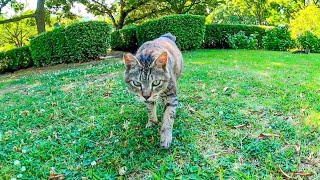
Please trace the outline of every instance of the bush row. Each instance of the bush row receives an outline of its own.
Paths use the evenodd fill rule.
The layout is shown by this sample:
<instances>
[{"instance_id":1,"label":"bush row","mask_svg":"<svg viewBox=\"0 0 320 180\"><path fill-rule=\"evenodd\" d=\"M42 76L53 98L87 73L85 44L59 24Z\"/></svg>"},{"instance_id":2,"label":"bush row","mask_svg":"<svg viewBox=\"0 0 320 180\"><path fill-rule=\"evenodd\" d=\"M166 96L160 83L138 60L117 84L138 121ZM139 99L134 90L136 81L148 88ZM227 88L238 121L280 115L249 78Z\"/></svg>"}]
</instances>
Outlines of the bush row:
<instances>
[{"instance_id":1,"label":"bush row","mask_svg":"<svg viewBox=\"0 0 320 180\"><path fill-rule=\"evenodd\" d=\"M57 28L52 31L44 33L35 38L31 40L30 46L31 50L31 54L35 65L38 66L45 66L54 64L76 62L81 62L86 61L97 58L102 54L105 54L107 49L110 45L111 26L105 22L95 21L90 21L86 22L82 22L73 24L65 28L63 27Z\"/></svg>"},{"instance_id":2,"label":"bush row","mask_svg":"<svg viewBox=\"0 0 320 180\"><path fill-rule=\"evenodd\" d=\"M320 38L319 38L311 32L308 31L302 34L303 35L298 36L297 41L298 39L298 45L303 49L307 51L309 51L313 53L320 53Z\"/></svg>"},{"instance_id":3,"label":"bush row","mask_svg":"<svg viewBox=\"0 0 320 180\"><path fill-rule=\"evenodd\" d=\"M21 69L30 67L34 64L33 63L30 50L29 47L25 46L25 47L16 48L5 52L0 52L0 73L7 72L12 72Z\"/></svg>"},{"instance_id":4,"label":"bush row","mask_svg":"<svg viewBox=\"0 0 320 180\"><path fill-rule=\"evenodd\" d=\"M201 46L204 48L212 48L223 49L227 48L242 49L261 49L263 48L269 50L284 51L299 46L303 49L308 49L312 52L319 52L320 50L319 40L315 35L306 33L302 35L297 39L297 44L291 37L288 28L284 26L273 27L267 26L244 25L214 24L204 25L203 17L191 15L174 15L152 20L135 27L114 31L112 34L112 38L111 45L114 50L131 51L136 51L139 45L145 42L156 38L166 33L170 32L177 37L177 45L182 50L187 50L199 48Z\"/></svg>"},{"instance_id":5,"label":"bush row","mask_svg":"<svg viewBox=\"0 0 320 180\"><path fill-rule=\"evenodd\" d=\"M205 33L205 18L201 16L191 15L174 15L172 16L168 16L146 22L137 27L137 34L138 44L140 45L145 42L159 37L164 34L169 32L173 34L177 39L176 43L181 50L187 50L196 49L200 47L202 43Z\"/></svg>"},{"instance_id":6,"label":"bush row","mask_svg":"<svg viewBox=\"0 0 320 180\"><path fill-rule=\"evenodd\" d=\"M205 48L218 48L220 49L231 48L231 46L229 42L229 35L233 35L243 31L246 36L256 35L255 36L257 40L257 48L261 48L262 46L262 39L264 35L265 37L266 31L269 27L263 26L238 25L220 24L209 24L205 26L205 36L203 44L204 49Z\"/></svg>"},{"instance_id":7,"label":"bush row","mask_svg":"<svg viewBox=\"0 0 320 180\"><path fill-rule=\"evenodd\" d=\"M266 30L266 36L263 37L263 42L264 48L268 50L281 51L285 51L292 48L296 47L296 43L295 42L291 37L287 27L277 26L279 27L276 27Z\"/></svg>"},{"instance_id":8,"label":"bush row","mask_svg":"<svg viewBox=\"0 0 320 180\"><path fill-rule=\"evenodd\" d=\"M204 26L205 21L204 17L195 15L174 15L170 16L166 16L158 19L151 20L140 25L136 27L132 27L125 29L117 30L112 33L111 38L112 39L111 44L112 49L116 50L135 51L137 50L138 46L142 45L144 42L152 40L159 37L164 34L169 32L173 34L177 39L176 43L181 50L187 50L196 49L200 47L202 43L204 36L205 31L204 30L205 24Z\"/></svg>"}]
</instances>

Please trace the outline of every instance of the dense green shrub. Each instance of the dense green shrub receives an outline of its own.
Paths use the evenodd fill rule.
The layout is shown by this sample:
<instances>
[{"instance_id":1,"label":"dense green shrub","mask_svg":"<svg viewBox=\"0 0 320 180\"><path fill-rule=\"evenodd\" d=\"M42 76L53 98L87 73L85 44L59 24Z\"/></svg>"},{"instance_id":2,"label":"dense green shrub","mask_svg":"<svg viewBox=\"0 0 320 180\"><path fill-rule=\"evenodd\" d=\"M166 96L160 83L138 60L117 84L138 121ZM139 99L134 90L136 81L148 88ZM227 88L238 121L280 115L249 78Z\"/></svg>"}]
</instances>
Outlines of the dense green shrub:
<instances>
[{"instance_id":1,"label":"dense green shrub","mask_svg":"<svg viewBox=\"0 0 320 180\"><path fill-rule=\"evenodd\" d=\"M36 66L44 66L62 63L65 62L68 57L65 54L64 48L65 44L65 30L62 26L61 28L57 28L51 31L46 32L41 34L35 38L31 40L30 46L31 50L32 57Z\"/></svg>"},{"instance_id":2,"label":"dense green shrub","mask_svg":"<svg viewBox=\"0 0 320 180\"><path fill-rule=\"evenodd\" d=\"M320 53L320 38L308 31L304 33L302 34L304 35L298 36L297 40L299 45L305 50L309 50L310 52L319 53Z\"/></svg>"},{"instance_id":3,"label":"dense green shrub","mask_svg":"<svg viewBox=\"0 0 320 180\"><path fill-rule=\"evenodd\" d=\"M233 35L229 35L228 38L228 42L230 47L232 47L234 49L253 49L257 48L257 40L255 36L256 35L250 34L252 35L248 36L242 31L241 31L238 33Z\"/></svg>"},{"instance_id":4,"label":"dense green shrub","mask_svg":"<svg viewBox=\"0 0 320 180\"><path fill-rule=\"evenodd\" d=\"M0 73L6 72L10 72L21 69L29 67L33 65L33 63L29 47L25 46L26 47L17 48L3 52L0 53Z\"/></svg>"},{"instance_id":5,"label":"dense green shrub","mask_svg":"<svg viewBox=\"0 0 320 180\"><path fill-rule=\"evenodd\" d=\"M68 57L67 62L82 62L97 58L101 55L106 53L107 49L110 48L111 37L111 32L112 26L104 22L98 21L88 21L86 22L82 22L73 24L69 26L65 29L66 44L64 48L64 56Z\"/></svg>"},{"instance_id":6,"label":"dense green shrub","mask_svg":"<svg viewBox=\"0 0 320 180\"><path fill-rule=\"evenodd\" d=\"M204 24L205 20L203 16L189 15L175 15L171 16L168 16L146 22L142 24L137 27L137 36L139 44L140 45L145 42L153 39L157 38L166 33L170 33L177 37L177 41L176 42L178 46L181 50L189 50L198 48L201 46L204 36Z\"/></svg>"},{"instance_id":7,"label":"dense green shrub","mask_svg":"<svg viewBox=\"0 0 320 180\"><path fill-rule=\"evenodd\" d=\"M262 39L265 34L265 30L271 27L262 26L244 25L219 24L209 24L205 26L205 36L203 44L204 49L205 48L219 48L217 49L231 48L228 42L228 36L231 35L236 34L242 31L244 32L246 36L250 36L251 34L255 34L257 41L258 45L257 49L262 47Z\"/></svg>"},{"instance_id":8,"label":"dense green shrub","mask_svg":"<svg viewBox=\"0 0 320 180\"><path fill-rule=\"evenodd\" d=\"M105 22L93 21L87 21L73 24L65 28L62 27L54 29L53 31L46 32L31 40L31 51L34 62L36 66L45 66L54 64L76 62L81 62L96 58L100 55L105 53L110 46L110 40L111 26Z\"/></svg>"},{"instance_id":9,"label":"dense green shrub","mask_svg":"<svg viewBox=\"0 0 320 180\"><path fill-rule=\"evenodd\" d=\"M5 58L5 52L0 52L0 73L6 72L6 71L8 67L8 63Z\"/></svg>"},{"instance_id":10,"label":"dense green shrub","mask_svg":"<svg viewBox=\"0 0 320 180\"><path fill-rule=\"evenodd\" d=\"M266 36L263 37L263 44L265 49L270 50L281 51L285 51L291 48L295 47L295 43L293 39L291 37L287 27L281 26L279 26L274 28L266 30Z\"/></svg>"},{"instance_id":11,"label":"dense green shrub","mask_svg":"<svg viewBox=\"0 0 320 180\"><path fill-rule=\"evenodd\" d=\"M112 32L111 37L111 47L113 50L128 51L136 51L138 47L138 41L136 35L136 27L132 27L124 29L123 29Z\"/></svg>"}]
</instances>

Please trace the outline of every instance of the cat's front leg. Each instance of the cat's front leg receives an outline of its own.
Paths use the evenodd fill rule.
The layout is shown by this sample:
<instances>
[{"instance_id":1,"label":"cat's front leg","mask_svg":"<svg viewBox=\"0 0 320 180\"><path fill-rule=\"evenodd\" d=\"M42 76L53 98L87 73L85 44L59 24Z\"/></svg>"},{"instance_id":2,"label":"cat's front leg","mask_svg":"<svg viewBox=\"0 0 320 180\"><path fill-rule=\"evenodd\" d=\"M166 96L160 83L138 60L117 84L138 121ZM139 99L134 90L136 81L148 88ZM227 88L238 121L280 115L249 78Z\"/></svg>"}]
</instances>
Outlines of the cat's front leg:
<instances>
[{"instance_id":1,"label":"cat's front leg","mask_svg":"<svg viewBox=\"0 0 320 180\"><path fill-rule=\"evenodd\" d=\"M163 148L169 148L171 144L172 140L172 133L175 115L176 115L176 109L178 104L178 100L176 95L175 94L171 96L169 96L164 98L165 110L163 118L163 123L160 130L160 146Z\"/></svg>"},{"instance_id":2,"label":"cat's front leg","mask_svg":"<svg viewBox=\"0 0 320 180\"><path fill-rule=\"evenodd\" d=\"M156 115L157 102L147 102L146 104L148 112L148 123L146 125L147 128L151 127L158 123L157 114Z\"/></svg>"}]
</instances>

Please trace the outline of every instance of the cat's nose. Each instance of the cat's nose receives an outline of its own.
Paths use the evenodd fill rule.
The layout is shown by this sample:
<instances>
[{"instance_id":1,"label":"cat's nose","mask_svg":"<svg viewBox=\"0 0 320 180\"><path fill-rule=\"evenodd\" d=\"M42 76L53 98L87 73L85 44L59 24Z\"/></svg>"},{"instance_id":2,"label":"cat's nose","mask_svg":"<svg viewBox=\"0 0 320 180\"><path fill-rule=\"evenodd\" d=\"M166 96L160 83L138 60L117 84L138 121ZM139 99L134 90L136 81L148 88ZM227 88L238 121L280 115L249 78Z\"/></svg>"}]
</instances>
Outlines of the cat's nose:
<instances>
[{"instance_id":1,"label":"cat's nose","mask_svg":"<svg viewBox=\"0 0 320 180\"><path fill-rule=\"evenodd\" d=\"M147 101L150 97L151 96L143 96Z\"/></svg>"}]
</instances>

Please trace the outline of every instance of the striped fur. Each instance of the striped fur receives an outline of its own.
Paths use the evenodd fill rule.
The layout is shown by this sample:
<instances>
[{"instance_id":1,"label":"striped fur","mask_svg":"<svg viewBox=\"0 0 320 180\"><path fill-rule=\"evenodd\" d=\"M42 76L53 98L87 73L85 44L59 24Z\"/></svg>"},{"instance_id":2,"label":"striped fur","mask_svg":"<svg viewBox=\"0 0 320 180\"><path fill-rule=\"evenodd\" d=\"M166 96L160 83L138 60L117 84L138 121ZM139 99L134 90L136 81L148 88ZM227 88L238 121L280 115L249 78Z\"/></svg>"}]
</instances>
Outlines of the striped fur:
<instances>
[{"instance_id":1,"label":"striped fur","mask_svg":"<svg viewBox=\"0 0 320 180\"><path fill-rule=\"evenodd\" d=\"M135 56L129 53L124 55L124 61L126 65L125 77L125 81L129 90L136 95L137 99L146 103L149 119L146 127L150 127L158 123L157 115L156 114L157 102L160 97L162 98L165 106L165 110L162 124L160 132L160 138L161 140L160 145L164 148L168 148L172 141L172 132L174 120L178 103L177 94L177 81L181 73L183 66L183 56L175 43L176 37L169 33L167 33L152 41L145 42L138 50Z\"/></svg>"}]
</instances>

